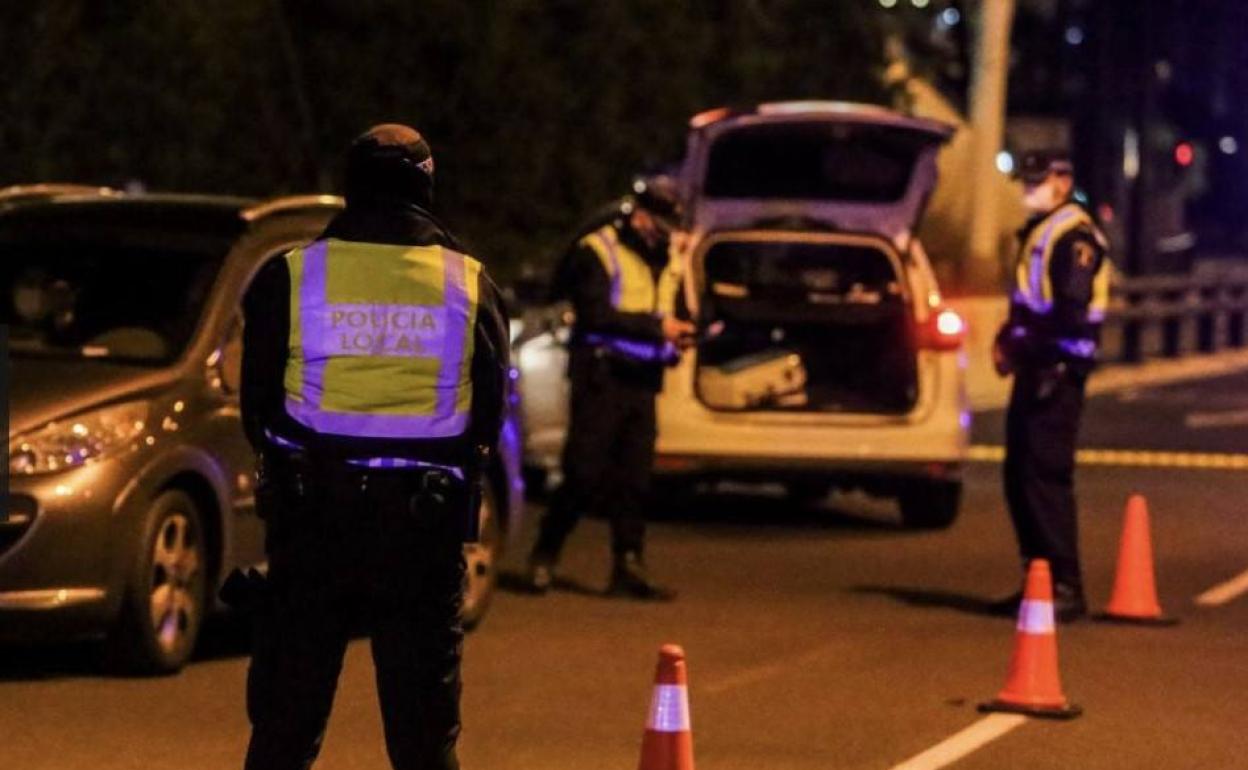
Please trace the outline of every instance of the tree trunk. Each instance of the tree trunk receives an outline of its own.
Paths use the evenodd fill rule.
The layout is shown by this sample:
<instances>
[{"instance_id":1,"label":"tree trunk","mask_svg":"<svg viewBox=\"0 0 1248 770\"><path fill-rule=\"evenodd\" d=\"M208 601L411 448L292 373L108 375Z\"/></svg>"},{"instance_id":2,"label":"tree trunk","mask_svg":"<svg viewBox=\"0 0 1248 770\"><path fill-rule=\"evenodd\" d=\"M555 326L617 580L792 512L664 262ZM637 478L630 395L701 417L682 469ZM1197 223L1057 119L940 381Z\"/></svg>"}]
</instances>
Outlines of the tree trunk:
<instances>
[{"instance_id":1,"label":"tree trunk","mask_svg":"<svg viewBox=\"0 0 1248 770\"><path fill-rule=\"evenodd\" d=\"M964 282L968 288L978 291L993 291L999 288L1000 275L998 186L994 183L997 173L996 158L1003 144L1011 28L1015 6L1014 0L978 0L979 21L971 89L971 124L973 132L973 146L967 178L972 190L971 252L964 268Z\"/></svg>"}]
</instances>

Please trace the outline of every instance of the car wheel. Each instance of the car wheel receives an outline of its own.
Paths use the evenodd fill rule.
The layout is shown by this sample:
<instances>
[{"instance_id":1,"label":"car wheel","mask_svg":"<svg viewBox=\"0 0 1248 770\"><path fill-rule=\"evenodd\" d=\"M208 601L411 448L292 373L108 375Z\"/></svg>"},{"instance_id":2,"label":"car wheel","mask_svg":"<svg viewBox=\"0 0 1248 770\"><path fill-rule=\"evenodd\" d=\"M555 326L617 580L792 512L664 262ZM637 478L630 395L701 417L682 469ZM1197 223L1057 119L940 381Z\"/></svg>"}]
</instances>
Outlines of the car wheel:
<instances>
[{"instance_id":1,"label":"car wheel","mask_svg":"<svg viewBox=\"0 0 1248 770\"><path fill-rule=\"evenodd\" d=\"M480 508L480 533L478 542L466 544L464 550L466 569L462 617L465 627L471 629L481 622L493 597L497 583L497 566L503 540L495 494L487 482L483 491Z\"/></svg>"},{"instance_id":2,"label":"car wheel","mask_svg":"<svg viewBox=\"0 0 1248 770\"><path fill-rule=\"evenodd\" d=\"M949 527L958 517L963 484L957 481L932 481L913 484L899 493L899 504L903 524L909 528L920 529L941 529Z\"/></svg>"},{"instance_id":3,"label":"car wheel","mask_svg":"<svg viewBox=\"0 0 1248 770\"><path fill-rule=\"evenodd\" d=\"M176 672L184 666L193 651L205 611L205 554L200 515L193 500L181 490L169 490L154 499L146 513L132 562L133 566L125 586L120 617L108 640L109 658L116 668L132 673L163 674Z\"/></svg>"}]
</instances>

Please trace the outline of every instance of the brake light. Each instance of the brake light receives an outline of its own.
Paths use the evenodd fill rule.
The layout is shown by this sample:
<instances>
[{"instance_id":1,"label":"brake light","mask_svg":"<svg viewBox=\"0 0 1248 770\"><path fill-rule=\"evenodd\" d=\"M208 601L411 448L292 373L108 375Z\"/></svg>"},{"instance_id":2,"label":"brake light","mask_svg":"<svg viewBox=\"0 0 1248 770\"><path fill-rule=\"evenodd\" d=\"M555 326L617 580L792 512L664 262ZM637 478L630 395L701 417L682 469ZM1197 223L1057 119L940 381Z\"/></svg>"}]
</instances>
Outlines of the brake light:
<instances>
[{"instance_id":1,"label":"brake light","mask_svg":"<svg viewBox=\"0 0 1248 770\"><path fill-rule=\"evenodd\" d=\"M934 308L926 322L921 328L919 337L920 347L926 349L942 351L951 351L960 348L965 338L966 330L966 324L963 318L952 308Z\"/></svg>"}]
</instances>

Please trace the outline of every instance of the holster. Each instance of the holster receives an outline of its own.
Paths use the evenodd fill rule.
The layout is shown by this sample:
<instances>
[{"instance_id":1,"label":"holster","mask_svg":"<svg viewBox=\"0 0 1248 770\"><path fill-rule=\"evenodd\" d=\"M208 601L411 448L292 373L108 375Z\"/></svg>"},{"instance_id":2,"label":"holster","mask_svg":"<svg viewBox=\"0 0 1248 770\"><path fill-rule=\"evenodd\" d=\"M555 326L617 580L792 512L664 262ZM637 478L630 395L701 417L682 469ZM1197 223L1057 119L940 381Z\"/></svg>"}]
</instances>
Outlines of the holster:
<instances>
[{"instance_id":1,"label":"holster","mask_svg":"<svg viewBox=\"0 0 1248 770\"><path fill-rule=\"evenodd\" d=\"M249 568L245 571L237 568L229 574L218 592L218 596L223 603L235 610L245 612L252 612L260 607L268 591L268 579L264 574L253 568Z\"/></svg>"}]
</instances>

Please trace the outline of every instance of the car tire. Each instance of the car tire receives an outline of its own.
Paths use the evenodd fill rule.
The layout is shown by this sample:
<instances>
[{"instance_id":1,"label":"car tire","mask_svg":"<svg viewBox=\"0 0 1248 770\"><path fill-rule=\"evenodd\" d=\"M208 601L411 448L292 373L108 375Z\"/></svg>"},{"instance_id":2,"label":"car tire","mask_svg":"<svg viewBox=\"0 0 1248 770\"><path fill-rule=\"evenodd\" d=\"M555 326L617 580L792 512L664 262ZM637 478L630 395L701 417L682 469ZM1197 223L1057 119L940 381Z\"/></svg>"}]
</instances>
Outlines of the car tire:
<instances>
[{"instance_id":1,"label":"car tire","mask_svg":"<svg viewBox=\"0 0 1248 770\"><path fill-rule=\"evenodd\" d=\"M466 630L475 628L483 619L493 598L497 585L497 568L501 553L503 537L496 495L488 482L483 490L480 511L480 533L478 542L466 544L464 548L465 565L464 596L461 617Z\"/></svg>"},{"instance_id":2,"label":"car tire","mask_svg":"<svg viewBox=\"0 0 1248 770\"><path fill-rule=\"evenodd\" d=\"M956 519L959 513L962 491L961 481L930 481L913 484L902 490L898 498L902 521L906 527L914 529L943 529L949 527Z\"/></svg>"},{"instance_id":3,"label":"car tire","mask_svg":"<svg viewBox=\"0 0 1248 770\"><path fill-rule=\"evenodd\" d=\"M184 666L193 652L206 609L206 556L200 512L190 496L179 490L168 490L156 497L146 511L131 556L131 566L123 591L120 615L106 642L110 667L125 673L154 675L175 673Z\"/></svg>"}]
</instances>

